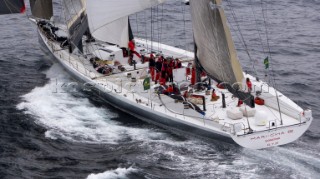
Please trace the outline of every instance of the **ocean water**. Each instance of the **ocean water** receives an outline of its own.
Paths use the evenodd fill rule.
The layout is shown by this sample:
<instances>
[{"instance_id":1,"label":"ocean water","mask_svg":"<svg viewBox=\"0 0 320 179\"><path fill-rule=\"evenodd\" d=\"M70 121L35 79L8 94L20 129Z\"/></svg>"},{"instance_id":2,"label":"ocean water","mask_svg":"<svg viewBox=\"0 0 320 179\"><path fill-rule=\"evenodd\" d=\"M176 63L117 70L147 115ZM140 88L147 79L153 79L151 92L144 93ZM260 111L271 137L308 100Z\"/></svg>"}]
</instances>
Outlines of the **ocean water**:
<instances>
[{"instance_id":1,"label":"ocean water","mask_svg":"<svg viewBox=\"0 0 320 179\"><path fill-rule=\"evenodd\" d=\"M320 2L313 0L298 1L284 0L263 2L255 0L244 0L234 1L226 0L224 4L240 60L245 71L253 74L255 70L262 79L264 75L263 59L271 54L272 74L279 90L305 108L312 108L314 120L309 130L298 140L288 145L260 150L253 150L242 148L236 145L186 136L143 122L120 111L76 87L73 80L49 54L41 50L35 27L27 19L25 15L0 16L0 159L0 178L86 178L91 179L112 178L319 178L320 170L320 114L318 110L320 89L320 49ZM154 20L152 29L150 23L151 9L131 16L132 28L136 35L189 50L193 49L191 18L186 7L179 1L170 0L165 4L153 9L152 16ZM55 4L55 11L60 12L58 0ZM246 50L251 54L251 61L247 54ZM74 84L66 86L62 84Z\"/></svg>"}]
</instances>

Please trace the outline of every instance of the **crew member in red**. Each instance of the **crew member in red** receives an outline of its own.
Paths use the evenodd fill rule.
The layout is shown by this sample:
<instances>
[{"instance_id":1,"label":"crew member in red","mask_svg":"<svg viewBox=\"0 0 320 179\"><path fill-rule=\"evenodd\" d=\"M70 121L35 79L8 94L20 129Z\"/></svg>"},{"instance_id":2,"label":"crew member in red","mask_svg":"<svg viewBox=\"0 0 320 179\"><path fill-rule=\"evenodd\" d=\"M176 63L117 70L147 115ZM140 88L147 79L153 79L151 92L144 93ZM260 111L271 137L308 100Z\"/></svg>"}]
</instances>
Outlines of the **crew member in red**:
<instances>
[{"instance_id":1,"label":"crew member in red","mask_svg":"<svg viewBox=\"0 0 320 179\"><path fill-rule=\"evenodd\" d=\"M240 107L243 103L244 102L240 99L239 98L237 105L237 107Z\"/></svg>"},{"instance_id":2,"label":"crew member in red","mask_svg":"<svg viewBox=\"0 0 320 179\"><path fill-rule=\"evenodd\" d=\"M193 86L196 82L196 71L194 67L193 66L191 73L191 83Z\"/></svg>"},{"instance_id":3,"label":"crew member in red","mask_svg":"<svg viewBox=\"0 0 320 179\"><path fill-rule=\"evenodd\" d=\"M159 84L164 86L165 84L166 86L166 78L165 77L161 77L159 81Z\"/></svg>"},{"instance_id":4,"label":"crew member in red","mask_svg":"<svg viewBox=\"0 0 320 179\"><path fill-rule=\"evenodd\" d=\"M216 95L214 87L212 90L211 101L217 101L220 97Z\"/></svg>"},{"instance_id":5,"label":"crew member in red","mask_svg":"<svg viewBox=\"0 0 320 179\"><path fill-rule=\"evenodd\" d=\"M161 71L161 75L163 79L164 77L167 81L168 76L167 73L168 63L167 59L163 59L163 60Z\"/></svg>"},{"instance_id":6,"label":"crew member in red","mask_svg":"<svg viewBox=\"0 0 320 179\"><path fill-rule=\"evenodd\" d=\"M169 82L173 82L173 72L174 64L174 60L172 59L169 63L167 69L168 80Z\"/></svg>"},{"instance_id":7,"label":"crew member in red","mask_svg":"<svg viewBox=\"0 0 320 179\"><path fill-rule=\"evenodd\" d=\"M176 57L175 62L176 60L175 69L183 67L182 66L181 61L177 58Z\"/></svg>"},{"instance_id":8,"label":"crew member in red","mask_svg":"<svg viewBox=\"0 0 320 179\"><path fill-rule=\"evenodd\" d=\"M252 84L249 78L246 79L246 84L248 88L248 89L249 94L252 90Z\"/></svg>"},{"instance_id":9,"label":"crew member in red","mask_svg":"<svg viewBox=\"0 0 320 179\"><path fill-rule=\"evenodd\" d=\"M191 71L190 68L192 67L192 63L188 63L186 70L187 75L191 75Z\"/></svg>"},{"instance_id":10,"label":"crew member in red","mask_svg":"<svg viewBox=\"0 0 320 179\"><path fill-rule=\"evenodd\" d=\"M157 82L160 78L161 74L162 62L162 57L160 56L156 62L155 65L156 73L156 77L155 81Z\"/></svg>"},{"instance_id":11,"label":"crew member in red","mask_svg":"<svg viewBox=\"0 0 320 179\"><path fill-rule=\"evenodd\" d=\"M154 57L154 56L151 52L149 60L149 68L151 76L152 81L155 81L155 67L156 63Z\"/></svg>"},{"instance_id":12,"label":"crew member in red","mask_svg":"<svg viewBox=\"0 0 320 179\"><path fill-rule=\"evenodd\" d=\"M174 92L174 89L172 85L169 85L168 89L167 90L168 93L171 94Z\"/></svg>"},{"instance_id":13,"label":"crew member in red","mask_svg":"<svg viewBox=\"0 0 320 179\"><path fill-rule=\"evenodd\" d=\"M135 44L134 40L130 40L128 44L128 48L129 48L131 54L135 54L138 58L141 58L141 55L135 51Z\"/></svg>"}]
</instances>

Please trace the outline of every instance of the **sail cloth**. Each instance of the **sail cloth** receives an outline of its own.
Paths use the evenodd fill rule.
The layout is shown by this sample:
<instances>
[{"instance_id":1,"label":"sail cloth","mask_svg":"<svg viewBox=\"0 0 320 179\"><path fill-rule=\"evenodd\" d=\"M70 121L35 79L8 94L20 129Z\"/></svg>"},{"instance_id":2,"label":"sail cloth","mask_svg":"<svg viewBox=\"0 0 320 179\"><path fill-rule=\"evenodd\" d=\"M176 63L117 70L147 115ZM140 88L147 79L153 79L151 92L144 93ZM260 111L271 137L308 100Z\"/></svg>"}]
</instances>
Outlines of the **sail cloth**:
<instances>
[{"instance_id":1,"label":"sail cloth","mask_svg":"<svg viewBox=\"0 0 320 179\"><path fill-rule=\"evenodd\" d=\"M64 13L64 17L66 21L68 28L74 24L77 19L78 19L82 16L83 16L85 9L85 4L84 0L64 0L62 1Z\"/></svg>"},{"instance_id":2,"label":"sail cloth","mask_svg":"<svg viewBox=\"0 0 320 179\"><path fill-rule=\"evenodd\" d=\"M243 78L243 72L240 64L238 60L234 45L234 44L231 38L231 34L227 24L225 15L223 10L221 6L221 0L190 0L190 4L194 36L195 43L197 47L197 51L196 55L201 65L210 77L219 81L220 82L226 82L232 85L237 82L242 82Z\"/></svg>"},{"instance_id":3,"label":"sail cloth","mask_svg":"<svg viewBox=\"0 0 320 179\"><path fill-rule=\"evenodd\" d=\"M76 47L81 51L83 51L82 44L82 39L83 35L89 31L88 23L88 19L86 14L85 11L85 4L84 0L63 0L63 7L65 18L69 33L69 39L72 46L71 50L72 50Z\"/></svg>"},{"instance_id":4,"label":"sail cloth","mask_svg":"<svg viewBox=\"0 0 320 179\"><path fill-rule=\"evenodd\" d=\"M129 24L128 20L129 18L130 17L126 16L112 22L98 29L92 33L93 37L100 40L114 44L116 44L122 47L126 47L128 45L129 37Z\"/></svg>"},{"instance_id":5,"label":"sail cloth","mask_svg":"<svg viewBox=\"0 0 320 179\"><path fill-rule=\"evenodd\" d=\"M53 11L52 0L30 0L30 5L32 13L33 16L39 18L43 19L47 19L49 20L53 15Z\"/></svg>"},{"instance_id":6,"label":"sail cloth","mask_svg":"<svg viewBox=\"0 0 320 179\"><path fill-rule=\"evenodd\" d=\"M0 0L0 15L3 14L21 13L24 13L26 9L25 5L24 0Z\"/></svg>"},{"instance_id":7,"label":"sail cloth","mask_svg":"<svg viewBox=\"0 0 320 179\"><path fill-rule=\"evenodd\" d=\"M125 19L130 15L144 10L145 9L155 6L162 3L167 0L86 0L86 10L88 15L89 25L90 30L93 36L97 39L102 41L109 42L119 45L123 47L128 47L128 39L129 39L128 35L124 36L124 33L128 33L128 21L125 23ZM113 34L117 34L119 35L110 41L110 34L109 36L110 30ZM124 28L124 31L119 29ZM123 40L126 39L126 41Z\"/></svg>"}]
</instances>

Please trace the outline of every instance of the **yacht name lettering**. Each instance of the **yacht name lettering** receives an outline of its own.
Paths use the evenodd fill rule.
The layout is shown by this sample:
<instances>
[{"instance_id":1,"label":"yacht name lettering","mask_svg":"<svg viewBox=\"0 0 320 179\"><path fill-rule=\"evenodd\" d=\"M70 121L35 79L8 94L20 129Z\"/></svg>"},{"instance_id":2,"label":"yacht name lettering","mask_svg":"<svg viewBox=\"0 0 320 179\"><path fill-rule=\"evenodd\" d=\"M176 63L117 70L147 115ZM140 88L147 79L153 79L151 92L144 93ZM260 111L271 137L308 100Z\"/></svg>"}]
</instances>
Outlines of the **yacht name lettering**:
<instances>
[{"instance_id":1,"label":"yacht name lettering","mask_svg":"<svg viewBox=\"0 0 320 179\"><path fill-rule=\"evenodd\" d=\"M269 140L266 140L266 142L274 140L274 139L279 140L281 138L275 138L273 137L281 136L286 134L290 134L294 132L293 130L288 130L287 132L281 131L283 132L277 132L266 135L257 136L249 138L251 139L249 140L258 140L263 139L267 139ZM273 138L273 139L269 139L267 138Z\"/></svg>"}]
</instances>

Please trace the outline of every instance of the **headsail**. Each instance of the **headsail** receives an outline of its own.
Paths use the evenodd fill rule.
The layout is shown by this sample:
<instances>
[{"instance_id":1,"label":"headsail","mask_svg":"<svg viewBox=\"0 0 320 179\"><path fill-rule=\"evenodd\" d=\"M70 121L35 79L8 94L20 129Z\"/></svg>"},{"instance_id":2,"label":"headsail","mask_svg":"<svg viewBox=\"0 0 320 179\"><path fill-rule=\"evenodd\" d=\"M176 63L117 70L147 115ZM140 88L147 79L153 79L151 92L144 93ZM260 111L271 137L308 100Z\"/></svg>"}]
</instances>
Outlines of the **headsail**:
<instances>
[{"instance_id":1,"label":"headsail","mask_svg":"<svg viewBox=\"0 0 320 179\"><path fill-rule=\"evenodd\" d=\"M128 21L129 17L127 16L119 19L110 23L111 24L106 25L101 28L96 30L92 35L97 39L114 44L116 44L122 47L126 47L128 45L129 37L129 25Z\"/></svg>"},{"instance_id":2,"label":"headsail","mask_svg":"<svg viewBox=\"0 0 320 179\"><path fill-rule=\"evenodd\" d=\"M3 14L21 13L24 13L26 8L25 5L24 0L0 0L0 15Z\"/></svg>"},{"instance_id":3,"label":"headsail","mask_svg":"<svg viewBox=\"0 0 320 179\"><path fill-rule=\"evenodd\" d=\"M53 11L52 0L30 0L30 5L32 13L32 15L38 18L44 19L48 19L49 20L53 15Z\"/></svg>"},{"instance_id":4,"label":"headsail","mask_svg":"<svg viewBox=\"0 0 320 179\"><path fill-rule=\"evenodd\" d=\"M196 54L199 60L201 65L210 77L222 82L226 82L232 84L238 82L242 82L243 78L243 72L240 64L238 60L233 41L232 40L230 31L226 21L226 18L223 10L221 6L221 0L190 0L192 20L194 36L195 42L197 46L197 52Z\"/></svg>"},{"instance_id":5,"label":"headsail","mask_svg":"<svg viewBox=\"0 0 320 179\"><path fill-rule=\"evenodd\" d=\"M128 16L135 13L162 3L167 0L129 0L131 1L125 0L88 0L86 5L87 15L88 13L89 27L91 32L94 37L100 40L108 42L114 43L121 46L127 46L129 38L128 35ZM112 39L110 39L110 35L106 35L112 31L116 36Z\"/></svg>"},{"instance_id":6,"label":"headsail","mask_svg":"<svg viewBox=\"0 0 320 179\"><path fill-rule=\"evenodd\" d=\"M88 21L87 16L85 12L85 5L84 0L63 0L63 7L65 15L66 23L68 28L69 34L69 38L72 45L72 51L76 46L81 52L82 50L82 38L85 33L89 31L88 25Z\"/></svg>"}]
</instances>

